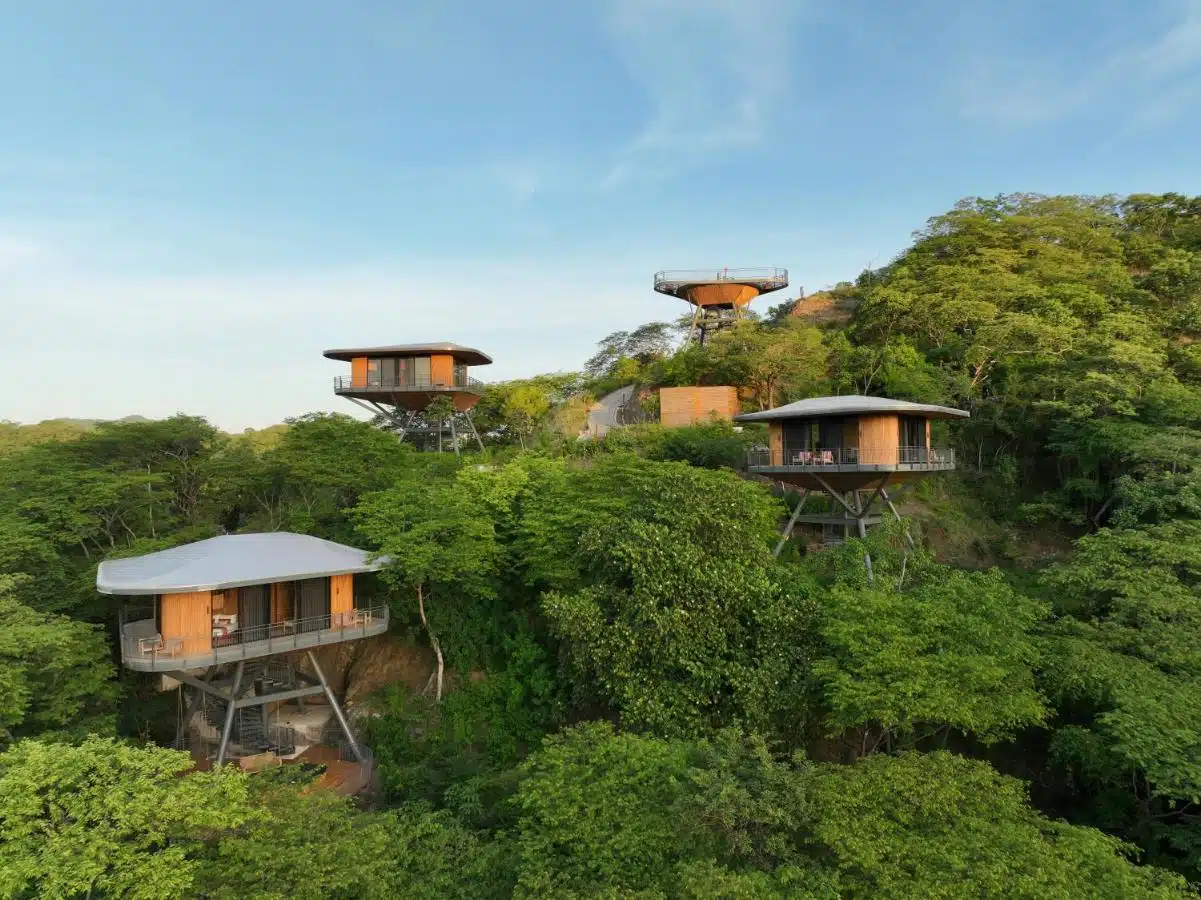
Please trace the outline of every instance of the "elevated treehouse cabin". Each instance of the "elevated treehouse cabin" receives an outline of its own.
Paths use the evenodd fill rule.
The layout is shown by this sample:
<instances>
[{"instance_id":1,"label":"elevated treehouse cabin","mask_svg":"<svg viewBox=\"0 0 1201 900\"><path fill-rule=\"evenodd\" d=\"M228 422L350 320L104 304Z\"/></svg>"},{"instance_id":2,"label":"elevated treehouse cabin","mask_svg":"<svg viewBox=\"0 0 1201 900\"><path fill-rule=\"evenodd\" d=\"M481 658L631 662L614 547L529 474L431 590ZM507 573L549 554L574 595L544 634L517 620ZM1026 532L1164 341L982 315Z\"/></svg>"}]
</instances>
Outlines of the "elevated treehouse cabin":
<instances>
[{"instance_id":1,"label":"elevated treehouse cabin","mask_svg":"<svg viewBox=\"0 0 1201 900\"><path fill-rule=\"evenodd\" d=\"M451 444L458 452L461 426L464 438L470 433L483 448L469 413L483 394L484 383L468 375L470 366L491 364L491 358L479 350L447 342L326 350L323 355L327 358L350 363L350 375L334 378L334 393L391 422L403 441L406 435L436 436L439 448L444 434L449 427ZM451 400L451 412L445 420L431 421L426 411L438 396Z\"/></svg>"},{"instance_id":2,"label":"elevated treehouse cabin","mask_svg":"<svg viewBox=\"0 0 1201 900\"><path fill-rule=\"evenodd\" d=\"M863 537L867 526L882 520L872 509L881 502L899 519L888 489L928 474L955 469L954 450L931 446L931 420L969 417L969 412L952 408L877 397L841 396L806 399L770 410L737 416L734 421L766 423L769 427L768 445L750 450L747 470L801 489L801 498L775 551L779 553L797 523L819 525L826 529L841 529L845 536L853 528ZM831 500L834 512L802 514L812 493L822 493Z\"/></svg>"},{"instance_id":3,"label":"elevated treehouse cabin","mask_svg":"<svg viewBox=\"0 0 1201 900\"><path fill-rule=\"evenodd\" d=\"M120 624L121 659L127 669L164 675L190 693L178 726L177 741L194 746L216 743L215 763L223 764L231 747L237 757L271 752L281 757L296 756L309 744L321 743L324 723L332 712L356 761L364 762L364 751L354 737L312 650L316 647L361 639L386 632L390 621L387 603L366 601L356 590L356 576L378 570L383 563L371 561L367 552L307 535L278 532L221 536L138 557L103 561L98 568L96 586L100 593L142 599L122 612ZM298 673L294 664L297 654L306 655L313 675ZM305 698L325 696L324 711L307 708ZM290 700L297 708L280 726L280 712ZM276 729L271 730L270 712L276 713Z\"/></svg>"}]
</instances>

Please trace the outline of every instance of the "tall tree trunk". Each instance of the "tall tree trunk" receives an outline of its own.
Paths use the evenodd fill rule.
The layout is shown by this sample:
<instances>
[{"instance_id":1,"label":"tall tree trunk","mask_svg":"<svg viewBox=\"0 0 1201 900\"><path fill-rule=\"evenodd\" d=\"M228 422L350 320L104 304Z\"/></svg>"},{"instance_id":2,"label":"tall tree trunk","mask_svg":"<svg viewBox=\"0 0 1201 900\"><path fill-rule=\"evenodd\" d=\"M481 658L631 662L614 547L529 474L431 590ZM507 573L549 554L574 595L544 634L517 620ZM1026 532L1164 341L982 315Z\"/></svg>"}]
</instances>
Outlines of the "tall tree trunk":
<instances>
[{"instance_id":1,"label":"tall tree trunk","mask_svg":"<svg viewBox=\"0 0 1201 900\"><path fill-rule=\"evenodd\" d=\"M429 637L432 648L435 654L436 661L435 698L436 702L440 703L443 688L444 660L439 641L431 629L425 611L423 586L419 584L417 590L420 616Z\"/></svg>"}]
</instances>

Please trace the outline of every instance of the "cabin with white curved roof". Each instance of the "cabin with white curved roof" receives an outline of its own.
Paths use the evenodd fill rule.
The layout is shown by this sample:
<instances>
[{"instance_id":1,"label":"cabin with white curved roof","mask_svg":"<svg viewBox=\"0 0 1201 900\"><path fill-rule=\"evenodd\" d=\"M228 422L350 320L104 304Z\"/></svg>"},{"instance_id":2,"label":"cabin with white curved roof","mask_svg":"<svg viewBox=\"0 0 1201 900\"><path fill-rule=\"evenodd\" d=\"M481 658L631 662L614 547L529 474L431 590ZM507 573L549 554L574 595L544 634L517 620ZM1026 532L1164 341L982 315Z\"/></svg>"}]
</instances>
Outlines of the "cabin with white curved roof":
<instances>
[{"instance_id":1,"label":"cabin with white curved roof","mask_svg":"<svg viewBox=\"0 0 1201 900\"><path fill-rule=\"evenodd\" d=\"M776 480L818 490L853 491L873 488L884 481L902 482L920 474L955 469L955 451L931 444L931 420L965 418L970 414L960 409L884 398L854 395L811 398L769 410L736 416L735 421L745 423L766 423L769 427L768 446L751 449L747 469Z\"/></svg>"}]
</instances>

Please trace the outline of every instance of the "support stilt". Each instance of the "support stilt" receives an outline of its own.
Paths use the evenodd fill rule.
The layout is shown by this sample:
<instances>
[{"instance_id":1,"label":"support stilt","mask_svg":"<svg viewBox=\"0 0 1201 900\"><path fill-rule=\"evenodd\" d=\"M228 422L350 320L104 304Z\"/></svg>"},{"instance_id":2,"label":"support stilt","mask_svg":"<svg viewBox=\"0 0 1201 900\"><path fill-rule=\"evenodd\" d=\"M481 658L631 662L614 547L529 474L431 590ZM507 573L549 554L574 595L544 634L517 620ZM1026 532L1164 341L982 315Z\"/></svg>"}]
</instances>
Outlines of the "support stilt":
<instances>
[{"instance_id":1,"label":"support stilt","mask_svg":"<svg viewBox=\"0 0 1201 900\"><path fill-rule=\"evenodd\" d=\"M802 494L781 536L772 553L773 557L778 558L783 548L791 536L794 527L808 499L810 492L806 489Z\"/></svg>"},{"instance_id":2,"label":"support stilt","mask_svg":"<svg viewBox=\"0 0 1201 900\"><path fill-rule=\"evenodd\" d=\"M864 554L864 559L868 582L870 585L874 580L874 576L870 554L865 549ZM866 527L863 517L857 518L858 527L858 531L860 539L866 539Z\"/></svg>"},{"instance_id":3,"label":"support stilt","mask_svg":"<svg viewBox=\"0 0 1201 900\"><path fill-rule=\"evenodd\" d=\"M475 427L469 411L465 411L463 415L470 427L472 433L476 440L480 450L484 451L484 446L480 437Z\"/></svg>"},{"instance_id":4,"label":"support stilt","mask_svg":"<svg viewBox=\"0 0 1201 900\"><path fill-rule=\"evenodd\" d=\"M882 485L879 492L897 521L904 522L893 502L886 490ZM915 550L915 542L906 527L904 534L910 550Z\"/></svg>"},{"instance_id":5,"label":"support stilt","mask_svg":"<svg viewBox=\"0 0 1201 900\"><path fill-rule=\"evenodd\" d=\"M245 666L244 660L239 660L236 665L233 684L227 704L226 716L215 764L216 768L220 768L223 764L232 728L236 708L235 703L240 688Z\"/></svg>"},{"instance_id":6,"label":"support stilt","mask_svg":"<svg viewBox=\"0 0 1201 900\"><path fill-rule=\"evenodd\" d=\"M313 652L308 650L308 657L318 678L333 711L357 761L364 762L364 756L359 745L352 732L340 706L321 669Z\"/></svg>"},{"instance_id":7,"label":"support stilt","mask_svg":"<svg viewBox=\"0 0 1201 900\"><path fill-rule=\"evenodd\" d=\"M188 690L189 684L182 679L176 678L180 683L180 688L183 698L183 708L180 719L177 724L175 745L177 749L183 747L187 726L198 705L198 701L203 699L204 692L198 689ZM205 672L206 681L213 668L209 667Z\"/></svg>"},{"instance_id":8,"label":"support stilt","mask_svg":"<svg viewBox=\"0 0 1201 900\"><path fill-rule=\"evenodd\" d=\"M452 412L450 419L450 423L452 442L453 447L456 457L460 457L460 453L455 422L455 413Z\"/></svg>"}]
</instances>

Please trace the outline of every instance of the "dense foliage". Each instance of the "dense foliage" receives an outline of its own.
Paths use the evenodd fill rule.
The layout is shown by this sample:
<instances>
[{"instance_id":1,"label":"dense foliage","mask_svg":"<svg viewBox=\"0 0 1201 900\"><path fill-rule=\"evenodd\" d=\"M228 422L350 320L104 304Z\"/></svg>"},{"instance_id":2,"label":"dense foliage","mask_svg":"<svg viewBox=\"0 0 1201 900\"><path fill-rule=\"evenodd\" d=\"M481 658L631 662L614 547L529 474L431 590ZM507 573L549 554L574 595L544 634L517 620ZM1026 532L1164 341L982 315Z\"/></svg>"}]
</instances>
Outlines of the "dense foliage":
<instances>
[{"instance_id":1,"label":"dense foliage","mask_svg":"<svg viewBox=\"0 0 1201 900\"><path fill-rule=\"evenodd\" d=\"M810 316L805 305L782 304L697 346L675 349L672 327L658 322L608 336L582 371L490 386L476 411L485 451L416 453L382 428L338 415L310 414L263 433L227 436L196 416L0 429L0 897L640 897L645 898L1190 897L1201 872L1201 351L1201 199L1174 195L1096 198L1019 196L967 201L929 223L894 261L830 292L844 318ZM227 532L288 529L353 544L388 556L378 587L391 602L396 634L433 658L424 690L395 684L360 703L358 723L378 762L378 792L356 805L281 774L190 773L188 756L167 749L177 713L145 676L115 671L111 638L117 602L93 591L97 563ZM961 470L914 491L906 502L916 549L896 525L817 553L794 540L777 559L771 552L790 499L737 470L759 432L715 422L672 431L645 424L578 441L591 402L611 389L696 384L736 384L748 410L833 391L895 396L969 408L973 418L935 431L935 441L958 450Z\"/></svg>"}]
</instances>

